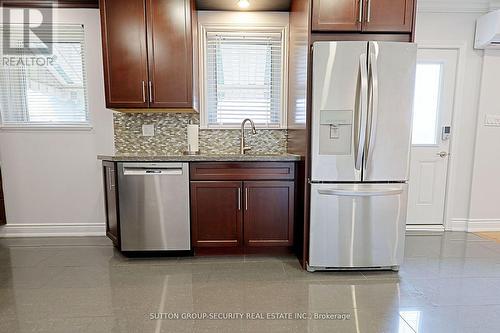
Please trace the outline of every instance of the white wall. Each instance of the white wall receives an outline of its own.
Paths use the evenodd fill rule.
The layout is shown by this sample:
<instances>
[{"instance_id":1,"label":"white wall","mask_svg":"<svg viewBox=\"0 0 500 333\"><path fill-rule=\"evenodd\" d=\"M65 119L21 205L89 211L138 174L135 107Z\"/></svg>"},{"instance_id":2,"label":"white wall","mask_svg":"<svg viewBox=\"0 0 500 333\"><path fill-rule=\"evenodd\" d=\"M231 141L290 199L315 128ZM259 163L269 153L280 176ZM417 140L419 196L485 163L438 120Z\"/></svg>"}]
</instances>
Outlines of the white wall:
<instances>
[{"instance_id":1,"label":"white wall","mask_svg":"<svg viewBox=\"0 0 500 333\"><path fill-rule=\"evenodd\" d=\"M480 0L421 0L418 4L416 39L418 43L465 44L465 70L463 74L463 88L459 93L459 103L455 106L459 121L452 142L455 154L451 156L452 162L450 182L452 191L448 192L449 207L447 229L476 231L483 230L500 230L500 206L498 201L500 197L500 177L495 177L493 172L500 169L500 150L497 145L500 141L500 129L483 126L485 113L500 114L500 110L495 103L495 98L498 94L500 83L500 53L473 50L476 19L492 9L498 8L498 3Z\"/></svg>"},{"instance_id":2,"label":"white wall","mask_svg":"<svg viewBox=\"0 0 500 333\"><path fill-rule=\"evenodd\" d=\"M451 206L447 216L451 221L462 222L468 220L473 161L477 112L479 98L483 51L473 50L473 44L475 29L475 21L482 14L476 13L441 13L419 12L417 18L416 42L420 43L435 42L445 44L465 44L465 77L463 90L456 93L461 94L459 106L455 108L455 112L461 112L458 116L459 122L454 130L458 134L453 137L452 144L456 147L457 154L451 156L454 172L449 180L454 191L450 194Z\"/></svg>"},{"instance_id":3,"label":"white wall","mask_svg":"<svg viewBox=\"0 0 500 333\"><path fill-rule=\"evenodd\" d=\"M500 230L500 127L490 127L484 125L486 115L489 114L500 116L500 107L498 98L500 91L500 51L494 50L490 50L485 52L483 67L481 89L477 127L477 131L471 193L470 212L468 229L472 231L483 230Z\"/></svg>"},{"instance_id":4,"label":"white wall","mask_svg":"<svg viewBox=\"0 0 500 333\"><path fill-rule=\"evenodd\" d=\"M110 154L114 151L113 136L112 111L105 109L99 14L98 9L57 9L54 14L54 23L82 23L85 28L88 101L92 130L0 130L0 160L3 178L8 226L0 227L0 236L41 235L89 235L104 234L104 224L103 189L100 163L96 158L97 154Z\"/></svg>"}]
</instances>

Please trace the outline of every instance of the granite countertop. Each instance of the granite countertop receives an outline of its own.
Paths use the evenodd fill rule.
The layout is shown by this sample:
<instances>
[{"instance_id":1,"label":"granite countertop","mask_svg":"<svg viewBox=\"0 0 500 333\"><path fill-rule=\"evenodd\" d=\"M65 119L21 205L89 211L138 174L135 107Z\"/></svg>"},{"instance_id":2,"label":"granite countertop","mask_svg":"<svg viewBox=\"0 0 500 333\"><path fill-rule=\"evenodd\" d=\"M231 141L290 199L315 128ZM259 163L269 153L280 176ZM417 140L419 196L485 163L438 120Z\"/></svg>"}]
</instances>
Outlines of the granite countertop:
<instances>
[{"instance_id":1,"label":"granite countertop","mask_svg":"<svg viewBox=\"0 0 500 333\"><path fill-rule=\"evenodd\" d=\"M236 154L223 154L179 155L157 155L135 154L118 154L116 155L98 155L97 159L102 160L118 162L196 162L225 162L254 161L256 162L261 161L276 162L297 161L301 161L301 156L292 154L268 155L263 154L257 155L248 154L244 155Z\"/></svg>"}]
</instances>

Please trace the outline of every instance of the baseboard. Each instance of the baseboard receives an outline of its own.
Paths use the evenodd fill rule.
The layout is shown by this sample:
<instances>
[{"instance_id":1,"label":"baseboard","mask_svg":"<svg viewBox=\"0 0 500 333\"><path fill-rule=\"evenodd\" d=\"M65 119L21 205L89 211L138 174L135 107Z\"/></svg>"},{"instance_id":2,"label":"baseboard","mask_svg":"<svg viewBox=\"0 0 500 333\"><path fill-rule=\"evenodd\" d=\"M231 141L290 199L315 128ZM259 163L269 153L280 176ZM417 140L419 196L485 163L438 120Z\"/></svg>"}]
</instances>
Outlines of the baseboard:
<instances>
[{"instance_id":1,"label":"baseboard","mask_svg":"<svg viewBox=\"0 0 500 333\"><path fill-rule=\"evenodd\" d=\"M446 230L451 231L467 231L468 220L466 219L451 219L451 223L447 226Z\"/></svg>"},{"instance_id":2,"label":"baseboard","mask_svg":"<svg viewBox=\"0 0 500 333\"><path fill-rule=\"evenodd\" d=\"M407 225L406 227L406 231L409 232L423 232L421 231L428 232L444 232L444 230L445 230L443 225Z\"/></svg>"},{"instance_id":3,"label":"baseboard","mask_svg":"<svg viewBox=\"0 0 500 333\"><path fill-rule=\"evenodd\" d=\"M467 227L467 231L470 232L494 231L500 231L500 220L496 219L470 219L468 222Z\"/></svg>"},{"instance_id":4,"label":"baseboard","mask_svg":"<svg viewBox=\"0 0 500 333\"><path fill-rule=\"evenodd\" d=\"M487 231L500 231L500 219L452 219L449 225L445 230L454 231L478 232Z\"/></svg>"},{"instance_id":5,"label":"baseboard","mask_svg":"<svg viewBox=\"0 0 500 333\"><path fill-rule=\"evenodd\" d=\"M105 224L101 223L54 223L52 224L10 224L0 227L0 238L15 237L72 237L95 236L105 236Z\"/></svg>"}]
</instances>

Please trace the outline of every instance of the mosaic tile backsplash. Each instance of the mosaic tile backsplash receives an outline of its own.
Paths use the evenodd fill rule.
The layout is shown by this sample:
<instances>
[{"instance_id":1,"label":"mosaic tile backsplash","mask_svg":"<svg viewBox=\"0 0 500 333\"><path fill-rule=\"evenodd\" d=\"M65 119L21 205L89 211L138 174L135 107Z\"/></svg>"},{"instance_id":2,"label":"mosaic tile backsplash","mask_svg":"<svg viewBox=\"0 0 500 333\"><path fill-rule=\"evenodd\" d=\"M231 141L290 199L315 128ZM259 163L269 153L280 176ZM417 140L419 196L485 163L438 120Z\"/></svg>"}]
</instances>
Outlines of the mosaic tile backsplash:
<instances>
[{"instance_id":1,"label":"mosaic tile backsplash","mask_svg":"<svg viewBox=\"0 0 500 333\"><path fill-rule=\"evenodd\" d=\"M194 113L124 113L114 112L114 133L116 154L139 154L162 155L175 155L180 154L187 149L187 125L191 121L195 124L199 124L199 115ZM238 154L240 143L240 130L212 130L200 130L199 137L199 147L202 154ZM252 148L247 154L286 154L287 146L286 130L258 130L255 136L247 129L251 126L247 123L246 144ZM151 137L142 137L142 124L155 124L155 135Z\"/></svg>"}]
</instances>

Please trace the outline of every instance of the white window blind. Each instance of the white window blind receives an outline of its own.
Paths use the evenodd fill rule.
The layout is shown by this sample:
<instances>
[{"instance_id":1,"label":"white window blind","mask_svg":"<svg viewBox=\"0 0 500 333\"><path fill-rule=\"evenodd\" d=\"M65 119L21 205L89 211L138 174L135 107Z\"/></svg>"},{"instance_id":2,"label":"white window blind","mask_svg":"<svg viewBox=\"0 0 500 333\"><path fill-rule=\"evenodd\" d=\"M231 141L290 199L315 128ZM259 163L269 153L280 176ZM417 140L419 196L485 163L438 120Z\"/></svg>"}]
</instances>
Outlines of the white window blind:
<instances>
[{"instance_id":1,"label":"white window blind","mask_svg":"<svg viewBox=\"0 0 500 333\"><path fill-rule=\"evenodd\" d=\"M243 119L250 118L260 127L280 128L282 114L283 48L283 38L282 33L239 32L207 32L206 41L206 101L207 127L233 127L240 124Z\"/></svg>"},{"instance_id":2,"label":"white window blind","mask_svg":"<svg viewBox=\"0 0 500 333\"><path fill-rule=\"evenodd\" d=\"M7 54L2 51L2 62L0 84L0 108L2 124L6 126L12 125L27 126L47 125L51 126L88 125L88 113L84 51L84 29L82 25L46 25L38 34L42 39L30 34L29 47L34 48L41 48L50 43L53 52L49 54L34 53L24 49L16 54ZM23 25L10 24L9 28L10 32L10 46L21 49L25 45L23 39ZM0 26L0 30L5 30L6 26Z\"/></svg>"}]
</instances>

